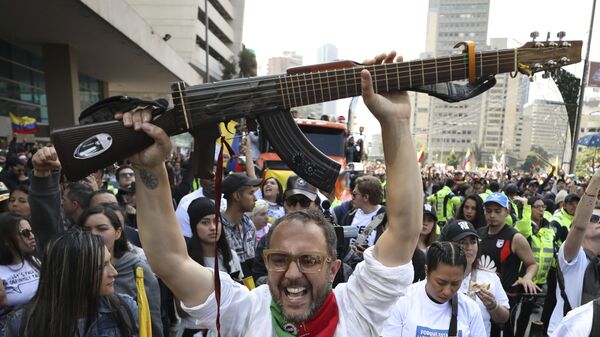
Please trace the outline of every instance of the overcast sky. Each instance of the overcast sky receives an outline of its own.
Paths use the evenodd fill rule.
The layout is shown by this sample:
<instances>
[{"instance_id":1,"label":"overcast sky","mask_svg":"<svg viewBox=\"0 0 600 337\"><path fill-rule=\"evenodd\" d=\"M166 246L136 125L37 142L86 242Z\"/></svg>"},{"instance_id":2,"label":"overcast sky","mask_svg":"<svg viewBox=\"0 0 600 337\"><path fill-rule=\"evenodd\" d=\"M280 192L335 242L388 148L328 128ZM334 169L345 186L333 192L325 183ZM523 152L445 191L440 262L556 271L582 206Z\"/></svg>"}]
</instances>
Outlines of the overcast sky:
<instances>
[{"instance_id":1,"label":"overcast sky","mask_svg":"<svg viewBox=\"0 0 600 337\"><path fill-rule=\"evenodd\" d=\"M281 51L295 51L304 58L304 64L316 63L317 47L328 42L337 46L340 59L348 59L360 62L379 53L395 50L404 55L405 59L417 59L425 47L428 1L424 0L246 0L245 8L243 41L247 47L255 50L259 67L259 75L265 74L267 58L281 55ZM536 30L545 38L548 31L555 37L558 31L566 31L568 40L583 40L586 47L593 0L573 0L569 1L547 0L491 0L488 33L488 38L508 38L509 47L517 47L530 40L529 33ZM595 21L590 60L600 61L600 22ZM548 95L544 90L553 91L554 85L543 80L535 82L534 86L541 88L542 95ZM566 68L581 77L583 63Z\"/></svg>"}]
</instances>

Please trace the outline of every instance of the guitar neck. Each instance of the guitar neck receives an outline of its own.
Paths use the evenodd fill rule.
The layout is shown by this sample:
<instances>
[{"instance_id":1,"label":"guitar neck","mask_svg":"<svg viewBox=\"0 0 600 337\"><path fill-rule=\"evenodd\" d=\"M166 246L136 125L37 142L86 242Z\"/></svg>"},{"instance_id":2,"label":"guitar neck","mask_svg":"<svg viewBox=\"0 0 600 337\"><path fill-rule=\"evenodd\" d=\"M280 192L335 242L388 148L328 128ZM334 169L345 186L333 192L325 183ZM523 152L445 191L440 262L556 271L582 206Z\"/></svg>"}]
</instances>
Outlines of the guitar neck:
<instances>
[{"instance_id":1,"label":"guitar neck","mask_svg":"<svg viewBox=\"0 0 600 337\"><path fill-rule=\"evenodd\" d=\"M317 72L286 75L278 78L278 88L285 108L307 105L344 98L357 96L361 95L361 84L360 73L363 68L369 70L372 76L375 92L387 92L395 90L408 90L419 86L461 80L468 78L468 60L466 54L454 56L419 60L397 63L358 66L358 67ZM477 53L475 62L477 78L516 70L515 49L502 50Z\"/></svg>"}]
</instances>

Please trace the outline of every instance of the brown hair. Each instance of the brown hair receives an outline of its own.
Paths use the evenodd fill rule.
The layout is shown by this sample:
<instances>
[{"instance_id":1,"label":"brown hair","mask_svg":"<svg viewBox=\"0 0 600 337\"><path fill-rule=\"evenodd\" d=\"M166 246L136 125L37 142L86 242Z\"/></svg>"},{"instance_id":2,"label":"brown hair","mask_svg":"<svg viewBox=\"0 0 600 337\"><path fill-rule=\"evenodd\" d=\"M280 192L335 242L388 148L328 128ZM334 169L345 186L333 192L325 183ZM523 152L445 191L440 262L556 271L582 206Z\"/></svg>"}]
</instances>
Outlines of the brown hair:
<instances>
[{"instance_id":1,"label":"brown hair","mask_svg":"<svg viewBox=\"0 0 600 337\"><path fill-rule=\"evenodd\" d=\"M355 185L358 190L361 194L368 195L368 199L371 204L376 205L381 204L383 199L383 190L380 179L377 178L371 175L366 175L360 177L356 179Z\"/></svg>"}]
</instances>

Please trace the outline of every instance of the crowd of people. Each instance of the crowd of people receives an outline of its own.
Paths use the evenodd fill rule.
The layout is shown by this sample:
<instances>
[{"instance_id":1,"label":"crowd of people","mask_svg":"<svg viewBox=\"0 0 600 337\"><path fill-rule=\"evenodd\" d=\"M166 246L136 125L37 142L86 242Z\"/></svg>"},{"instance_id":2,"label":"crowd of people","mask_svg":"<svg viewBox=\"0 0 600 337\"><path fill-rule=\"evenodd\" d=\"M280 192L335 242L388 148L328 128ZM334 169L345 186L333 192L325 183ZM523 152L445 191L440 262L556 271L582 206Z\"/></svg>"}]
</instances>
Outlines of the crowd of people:
<instances>
[{"instance_id":1,"label":"crowd of people","mask_svg":"<svg viewBox=\"0 0 600 337\"><path fill-rule=\"evenodd\" d=\"M0 184L0 336L218 336L295 336L525 336L527 332L553 336L588 336L595 331L594 306L600 307L600 207L596 209L600 187L600 170L591 177L577 180L554 169L548 175L538 176L523 172L436 172L433 167L418 168L410 127L410 105L406 93L375 94L368 70L361 71L363 100L382 127L386 173L353 175L350 184L351 200L339 201L331 191L321 191L296 174L283 181L257 174L249 146L245 145L246 172L226 172L220 177L195 179L186 160L172 153L172 144L163 130L149 123L152 111L143 110L116 115L126 126L153 137L155 144L112 167L100 169L81 181L69 182L61 174L61 162L51 144L22 151L14 147L0 154L4 163ZM369 63L394 62L396 54L379 55Z\"/></svg>"}]
</instances>

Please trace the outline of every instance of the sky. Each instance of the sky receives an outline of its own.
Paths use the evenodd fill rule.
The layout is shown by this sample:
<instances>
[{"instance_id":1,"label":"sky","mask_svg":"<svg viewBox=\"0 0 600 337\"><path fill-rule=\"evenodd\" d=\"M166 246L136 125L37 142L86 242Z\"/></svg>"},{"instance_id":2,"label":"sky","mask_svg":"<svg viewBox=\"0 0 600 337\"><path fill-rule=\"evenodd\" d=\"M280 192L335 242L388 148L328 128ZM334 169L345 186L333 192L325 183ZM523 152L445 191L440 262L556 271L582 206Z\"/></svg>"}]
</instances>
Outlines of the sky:
<instances>
[{"instance_id":1,"label":"sky","mask_svg":"<svg viewBox=\"0 0 600 337\"><path fill-rule=\"evenodd\" d=\"M328 42L337 46L339 58L360 62L377 54L394 50L403 55L405 60L417 59L425 49L428 1L424 0L245 0L243 39L245 46L256 51L259 75L265 75L268 58L281 55L282 51L293 51L302 56L305 65L316 63L317 47ZM508 48L517 47L530 40L531 31L538 31L544 41L549 31L553 40L558 31L566 31L566 40L584 40L583 60L585 56L593 0L491 0L488 30L488 38L508 38ZM533 83L533 96L552 97L556 91L554 84L540 78ZM589 60L600 61L600 22L595 21ZM364 124L371 126L376 124L368 112L360 112L365 107L359 107L357 115L364 119ZM566 68L580 77L583 71L583 62ZM337 109L347 110L347 103L340 102Z\"/></svg>"}]
</instances>

